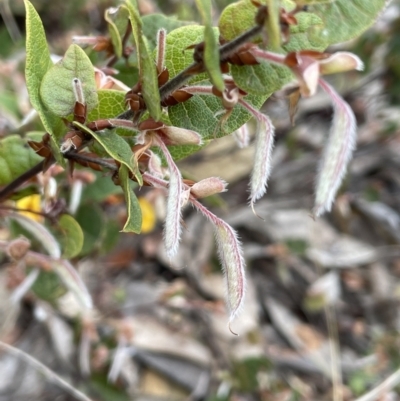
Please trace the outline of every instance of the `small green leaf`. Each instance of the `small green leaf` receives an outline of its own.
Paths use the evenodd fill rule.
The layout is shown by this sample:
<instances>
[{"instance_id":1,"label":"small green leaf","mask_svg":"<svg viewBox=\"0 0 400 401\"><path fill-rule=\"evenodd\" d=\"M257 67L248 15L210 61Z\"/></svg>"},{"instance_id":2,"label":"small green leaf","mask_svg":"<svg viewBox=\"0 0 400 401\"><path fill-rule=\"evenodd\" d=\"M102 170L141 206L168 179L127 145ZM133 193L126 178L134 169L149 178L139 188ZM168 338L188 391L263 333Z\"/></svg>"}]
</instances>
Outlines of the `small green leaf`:
<instances>
[{"instance_id":1,"label":"small green leaf","mask_svg":"<svg viewBox=\"0 0 400 401\"><path fill-rule=\"evenodd\" d=\"M98 97L98 102L96 107L88 113L87 120L89 122L101 119L115 118L118 115L122 113L126 110L125 96L125 92L109 89L102 89L97 91Z\"/></svg>"},{"instance_id":2,"label":"small green leaf","mask_svg":"<svg viewBox=\"0 0 400 401\"><path fill-rule=\"evenodd\" d=\"M193 25L193 22L181 21L173 17L166 16L163 14L150 14L142 17L143 29L143 33L147 39L151 49L153 51L157 44L157 33L160 28L164 28L166 31L168 33L180 27L188 25Z\"/></svg>"},{"instance_id":3,"label":"small green leaf","mask_svg":"<svg viewBox=\"0 0 400 401\"><path fill-rule=\"evenodd\" d=\"M220 121L223 115L217 113L224 110L220 99L214 96L200 95L196 95L185 102L169 108L169 117L172 125L196 131L202 136L204 140L212 139L225 136L235 131L250 119L252 115L239 105L236 105L228 119L221 125ZM249 95L243 99L258 109L261 107L270 94L264 94L263 96Z\"/></svg>"},{"instance_id":4,"label":"small green leaf","mask_svg":"<svg viewBox=\"0 0 400 401\"><path fill-rule=\"evenodd\" d=\"M349 40L359 35L372 25L380 13L388 2L387 0L338 0L323 4L309 4L309 13L314 13L320 17L325 25L322 34L326 39L328 44L333 44Z\"/></svg>"},{"instance_id":5,"label":"small green leaf","mask_svg":"<svg viewBox=\"0 0 400 401\"><path fill-rule=\"evenodd\" d=\"M155 64L146 39L142 31L142 22L136 7L135 7L127 0L126 5L129 12L129 16L131 23L134 37L136 45L136 49L138 56L140 79L142 86L142 94L148 110L150 114L156 121L160 121L161 114L160 97L158 85L158 76Z\"/></svg>"},{"instance_id":6,"label":"small green leaf","mask_svg":"<svg viewBox=\"0 0 400 401\"><path fill-rule=\"evenodd\" d=\"M78 122L74 121L73 124L84 132L88 133L95 138L98 143L100 143L109 156L123 164L132 172L138 181L139 185L143 185L143 180L133 153L131 149L125 140L118 135L112 130L107 130L107 132L100 132L102 131L94 132L90 130L90 129L83 125Z\"/></svg>"},{"instance_id":7,"label":"small green leaf","mask_svg":"<svg viewBox=\"0 0 400 401\"><path fill-rule=\"evenodd\" d=\"M140 233L142 224L142 215L140 205L136 196L133 190L133 182L129 179L129 175L128 170L125 165L121 165L119 172L119 177L121 186L123 189L125 197L127 207L128 217L123 229L122 232L129 232Z\"/></svg>"},{"instance_id":8,"label":"small green leaf","mask_svg":"<svg viewBox=\"0 0 400 401\"><path fill-rule=\"evenodd\" d=\"M280 88L292 80L293 76L289 69L271 64L263 61L261 64L253 66L231 66L231 73L237 85L242 89L249 93L260 95L267 93L272 93ZM301 12L296 14L297 24L290 27L290 41L280 49L273 49L269 46L268 49L286 53L303 49L322 51L328 46L327 38L322 34L324 26L322 20L317 15L306 12ZM220 19L219 26L222 36L227 40L231 40L255 25L254 20L257 10L250 0L242 0L225 8ZM291 0L285 0L283 5L290 11L295 5ZM255 42L260 42L261 38L256 38Z\"/></svg>"},{"instance_id":9,"label":"small green leaf","mask_svg":"<svg viewBox=\"0 0 400 401\"><path fill-rule=\"evenodd\" d=\"M32 291L41 299L45 300L49 302L55 302L59 297L63 296L66 292L65 286L64 288L59 277L55 272L51 271L40 271L39 276L36 280L32 286Z\"/></svg>"},{"instance_id":10,"label":"small green leaf","mask_svg":"<svg viewBox=\"0 0 400 401\"><path fill-rule=\"evenodd\" d=\"M123 50L122 45L122 39L125 34L129 22L128 19L129 13L125 7L120 7L114 8L108 8L105 12L105 19L108 23L108 28L111 39L114 49L115 53L118 58L122 57Z\"/></svg>"},{"instance_id":11,"label":"small green leaf","mask_svg":"<svg viewBox=\"0 0 400 401\"><path fill-rule=\"evenodd\" d=\"M63 214L58 221L58 229L61 231L62 235L61 243L63 252L61 256L65 259L69 259L74 257L78 255L82 248L84 239L83 232L78 222L71 216L67 214Z\"/></svg>"},{"instance_id":12,"label":"small green leaf","mask_svg":"<svg viewBox=\"0 0 400 401\"><path fill-rule=\"evenodd\" d=\"M73 80L76 78L80 80L83 90L86 105L89 111L96 107L98 101L93 67L90 60L84 51L78 46L73 44L68 49L63 58L46 73L41 84L40 91L41 98L47 109L57 116L62 117L66 117L72 113L76 100L73 88Z\"/></svg>"},{"instance_id":13,"label":"small green leaf","mask_svg":"<svg viewBox=\"0 0 400 401\"><path fill-rule=\"evenodd\" d=\"M10 135L0 141L0 185L5 185L9 183L44 159L39 156L27 145L26 140L17 135Z\"/></svg>"},{"instance_id":14,"label":"small green leaf","mask_svg":"<svg viewBox=\"0 0 400 401\"><path fill-rule=\"evenodd\" d=\"M58 143L66 131L66 129L60 118L47 111L40 97L40 85L46 73L53 65L51 60L43 25L39 16L35 9L28 0L24 0L26 11L26 62L25 71L27 88L31 104L35 108L39 115L45 129L50 135L52 139L52 149L57 161L60 165L64 166L65 162L59 150Z\"/></svg>"},{"instance_id":15,"label":"small green leaf","mask_svg":"<svg viewBox=\"0 0 400 401\"><path fill-rule=\"evenodd\" d=\"M266 0L266 5L268 8L268 16L266 19L266 29L268 37L268 42L269 46L272 51L279 51L281 44L281 33L280 20L279 22L280 17L279 12L280 14L280 0Z\"/></svg>"},{"instance_id":16,"label":"small green leaf","mask_svg":"<svg viewBox=\"0 0 400 401\"><path fill-rule=\"evenodd\" d=\"M107 226L105 213L96 202L92 202L89 204L81 205L77 212L76 219L84 232L84 241L82 249L80 253L81 256L86 255L93 251L95 249L101 248L102 242L106 234Z\"/></svg>"},{"instance_id":17,"label":"small green leaf","mask_svg":"<svg viewBox=\"0 0 400 401\"><path fill-rule=\"evenodd\" d=\"M216 37L212 26L211 5L211 0L196 0L196 3L201 15L204 26L204 45L205 43L203 58L205 66L212 84L221 92L224 90L225 86L220 66L219 44Z\"/></svg>"},{"instance_id":18,"label":"small green leaf","mask_svg":"<svg viewBox=\"0 0 400 401\"><path fill-rule=\"evenodd\" d=\"M193 50L187 49L189 46L201 43L204 39L204 26L191 25L189 26L184 26L174 30L167 35L166 41L165 64L168 69L170 78L172 78L178 74L184 69L193 63ZM190 85L208 79L208 75L204 73L196 76L189 81ZM212 28L217 41L219 33L217 28Z\"/></svg>"}]
</instances>

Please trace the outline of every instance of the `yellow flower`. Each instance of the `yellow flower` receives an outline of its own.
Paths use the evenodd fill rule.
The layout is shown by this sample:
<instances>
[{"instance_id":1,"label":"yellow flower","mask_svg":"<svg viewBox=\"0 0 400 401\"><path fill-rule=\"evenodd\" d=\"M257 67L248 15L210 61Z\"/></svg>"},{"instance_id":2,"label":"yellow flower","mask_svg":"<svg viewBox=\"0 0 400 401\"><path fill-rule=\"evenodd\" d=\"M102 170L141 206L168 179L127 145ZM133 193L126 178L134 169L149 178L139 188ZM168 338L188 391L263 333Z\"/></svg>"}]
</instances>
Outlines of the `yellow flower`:
<instances>
[{"instance_id":1,"label":"yellow flower","mask_svg":"<svg viewBox=\"0 0 400 401\"><path fill-rule=\"evenodd\" d=\"M26 197L22 198L17 201L16 202L16 208L21 209L26 209L30 210L34 212L41 212L41 195L37 194L33 194ZM18 213L38 222L40 222L43 220L43 216L27 211L21 211Z\"/></svg>"},{"instance_id":2,"label":"yellow flower","mask_svg":"<svg viewBox=\"0 0 400 401\"><path fill-rule=\"evenodd\" d=\"M151 232L154 228L156 223L156 217L154 208L152 204L144 197L139 197L138 200L141 208L142 214L142 224L141 233L144 234Z\"/></svg>"}]
</instances>

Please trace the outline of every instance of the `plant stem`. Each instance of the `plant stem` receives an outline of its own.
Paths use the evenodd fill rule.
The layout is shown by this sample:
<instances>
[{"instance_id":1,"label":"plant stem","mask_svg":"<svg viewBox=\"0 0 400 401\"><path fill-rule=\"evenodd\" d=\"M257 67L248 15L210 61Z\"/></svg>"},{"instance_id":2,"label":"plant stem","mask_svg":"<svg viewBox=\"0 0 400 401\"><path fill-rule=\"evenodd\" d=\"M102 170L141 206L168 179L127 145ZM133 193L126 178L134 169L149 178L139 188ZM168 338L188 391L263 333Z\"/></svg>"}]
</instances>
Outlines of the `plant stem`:
<instances>
[{"instance_id":1,"label":"plant stem","mask_svg":"<svg viewBox=\"0 0 400 401\"><path fill-rule=\"evenodd\" d=\"M15 347L4 342L0 341L0 348L12 355L24 361L28 364L33 367L44 376L47 380L54 382L75 398L80 401L92 401L91 399L71 385L49 368L36 359L25 352Z\"/></svg>"},{"instance_id":2,"label":"plant stem","mask_svg":"<svg viewBox=\"0 0 400 401\"><path fill-rule=\"evenodd\" d=\"M221 63L226 62L229 57L241 46L262 32L263 25L256 25L234 39L222 45L219 50L220 58ZM159 91L161 101L163 101L174 91L182 87L183 84L193 76L192 72L202 64L198 62L194 62L181 72L162 86ZM119 119L130 119L133 117L133 113L130 109L115 117Z\"/></svg>"},{"instance_id":3,"label":"plant stem","mask_svg":"<svg viewBox=\"0 0 400 401\"><path fill-rule=\"evenodd\" d=\"M42 161L18 177L13 181L7 185L7 186L0 190L0 202L5 200L18 188L27 181L35 176L43 170L45 160ZM55 159L53 157L49 165L55 164Z\"/></svg>"}]
</instances>

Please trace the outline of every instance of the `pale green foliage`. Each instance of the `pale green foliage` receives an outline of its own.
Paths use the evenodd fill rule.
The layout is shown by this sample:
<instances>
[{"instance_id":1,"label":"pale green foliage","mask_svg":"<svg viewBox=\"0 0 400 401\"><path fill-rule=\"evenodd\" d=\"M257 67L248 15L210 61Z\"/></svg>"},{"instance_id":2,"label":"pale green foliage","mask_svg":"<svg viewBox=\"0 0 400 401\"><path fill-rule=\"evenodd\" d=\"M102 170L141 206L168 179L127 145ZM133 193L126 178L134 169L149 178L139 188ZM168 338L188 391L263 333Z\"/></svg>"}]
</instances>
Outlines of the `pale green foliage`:
<instances>
[{"instance_id":1,"label":"pale green foliage","mask_svg":"<svg viewBox=\"0 0 400 401\"><path fill-rule=\"evenodd\" d=\"M62 251L62 257L65 259L69 259L74 257L78 255L82 248L84 239L83 232L80 226L73 217L67 214L63 214L58 221L58 228L62 235L61 239Z\"/></svg>"},{"instance_id":2,"label":"pale green foliage","mask_svg":"<svg viewBox=\"0 0 400 401\"><path fill-rule=\"evenodd\" d=\"M359 35L372 25L381 11L389 0L337 0L329 2L320 2L320 4L311 4L309 7L310 12L319 16L323 22L324 26L322 34L326 40L328 45L345 41L352 39Z\"/></svg>"},{"instance_id":3,"label":"pale green foliage","mask_svg":"<svg viewBox=\"0 0 400 401\"><path fill-rule=\"evenodd\" d=\"M151 54L147 41L142 32L142 22L137 10L128 1L127 4L134 37L138 56L140 77L142 85L142 94L150 114L157 122L161 116L160 97L158 87L157 71L153 60Z\"/></svg>"},{"instance_id":4,"label":"pale green foliage","mask_svg":"<svg viewBox=\"0 0 400 401\"><path fill-rule=\"evenodd\" d=\"M66 117L72 113L76 100L73 88L73 80L76 78L81 81L84 95L84 99L88 110L91 110L97 106L98 99L93 67L86 53L78 46L73 44L68 49L63 58L51 68L47 72L43 78L40 88L40 96L46 108L58 117Z\"/></svg>"},{"instance_id":5,"label":"pale green foliage","mask_svg":"<svg viewBox=\"0 0 400 401\"><path fill-rule=\"evenodd\" d=\"M53 65L51 60L43 25L39 16L33 6L28 0L24 0L26 11L26 65L25 69L26 83L31 103L38 113L46 130L50 135L52 139L52 148L59 164L65 165L64 160L59 151L57 144L65 132L65 127L60 118L47 111L40 97L40 86L45 74Z\"/></svg>"},{"instance_id":6,"label":"pale green foliage","mask_svg":"<svg viewBox=\"0 0 400 401\"><path fill-rule=\"evenodd\" d=\"M157 72L154 61L156 34L159 28L165 28L168 33L166 40L165 63L171 79L193 63L193 49L187 48L205 41L204 63L207 72L193 76L186 84L214 85L221 91L225 86L219 66L219 36L228 41L234 39L247 30L255 26L254 20L257 10L250 0L243 0L230 4L222 13L218 28L212 26L211 0L196 0L204 26L191 25L160 15L151 15L141 18L135 0L127 0L117 8L107 10L105 15L111 40L117 57L123 56L123 38L130 23L132 28L137 64L131 67L139 76L141 86L139 91L145 102L147 110L142 119L151 116L154 120L195 131L202 136L204 144L216 137L221 137L234 132L250 119L252 114L237 104L228 115L220 99L215 96L195 95L187 101L168 108L164 114L161 109ZM61 117L68 117L72 114L76 99L72 82L75 77L80 80L88 110L87 121L114 118L127 110L124 91L97 89L94 77L94 69L86 53L75 44L70 47L60 62L53 66L40 18L29 1L25 0L27 15L27 51L26 72L27 86L32 104L39 114L45 129L51 134L54 154L60 164L64 163L58 149L66 130ZM291 25L288 43L282 43L280 32L278 11L281 6L290 11L297 5L291 0L266 0L271 16L266 22L266 31L269 37L269 49L282 53L307 49L324 51L330 44L352 39L371 25L385 4L385 0L305 0L296 4L308 4L308 12L300 12L296 14L297 25ZM123 189L128 207L128 220L123 231L139 232L141 214L129 177L132 173L141 185L142 178L130 144L135 133L122 128L94 132L75 121L73 125L94 138L93 148L99 155L112 158L118 162L120 184ZM230 66L230 72L236 84L249 94L242 99L258 110L271 94L293 79L290 69L263 62L254 66ZM23 139L10 137L0 142L0 184L6 184L28 169L40 159L34 152L22 146ZM177 145L168 147L175 160L184 157L198 150L200 146ZM64 251L68 256L75 255L82 244L79 238L75 238L65 245ZM266 36L260 35L252 40L263 48ZM66 221L66 233L75 224L70 221Z\"/></svg>"},{"instance_id":7,"label":"pale green foliage","mask_svg":"<svg viewBox=\"0 0 400 401\"><path fill-rule=\"evenodd\" d=\"M17 135L10 135L0 141L0 185L5 185L7 184L28 170L42 160L42 158L36 155L35 152L26 145L26 140Z\"/></svg>"},{"instance_id":8,"label":"pale green foliage","mask_svg":"<svg viewBox=\"0 0 400 401\"><path fill-rule=\"evenodd\" d=\"M196 0L196 3L201 15L204 26L204 44L205 44L203 57L205 66L211 82L219 91L223 91L224 87L225 87L220 67L219 44L216 37L213 32L211 10L211 0Z\"/></svg>"},{"instance_id":9,"label":"pale green foliage","mask_svg":"<svg viewBox=\"0 0 400 401\"><path fill-rule=\"evenodd\" d=\"M126 110L125 99L125 93L120 91L108 89L102 89L97 91L98 97L98 103L96 107L88 113L87 120L90 121L101 119L113 118L121 113Z\"/></svg>"},{"instance_id":10,"label":"pale green foliage","mask_svg":"<svg viewBox=\"0 0 400 401\"><path fill-rule=\"evenodd\" d=\"M140 206L137 198L133 190L133 184L129 177L129 171L124 164L119 168L119 176L120 184L123 189L125 197L127 208L128 217L126 222L123 228L122 232L129 232L140 233L142 224L142 216Z\"/></svg>"},{"instance_id":11,"label":"pale green foliage","mask_svg":"<svg viewBox=\"0 0 400 401\"><path fill-rule=\"evenodd\" d=\"M136 162L133 154L127 142L113 131L108 130L107 132L98 131L98 132L91 131L90 129L83 125L77 122L74 122L74 125L95 138L98 143L102 146L109 156L127 167L134 175L137 179L140 184L142 184L142 179Z\"/></svg>"},{"instance_id":12,"label":"pale green foliage","mask_svg":"<svg viewBox=\"0 0 400 401\"><path fill-rule=\"evenodd\" d=\"M112 43L114 47L115 53L119 58L122 57L123 50L122 39L126 31L127 26L129 22L128 19L129 14L128 10L124 7L115 8L106 10L105 15L105 20L107 21L110 35Z\"/></svg>"}]
</instances>

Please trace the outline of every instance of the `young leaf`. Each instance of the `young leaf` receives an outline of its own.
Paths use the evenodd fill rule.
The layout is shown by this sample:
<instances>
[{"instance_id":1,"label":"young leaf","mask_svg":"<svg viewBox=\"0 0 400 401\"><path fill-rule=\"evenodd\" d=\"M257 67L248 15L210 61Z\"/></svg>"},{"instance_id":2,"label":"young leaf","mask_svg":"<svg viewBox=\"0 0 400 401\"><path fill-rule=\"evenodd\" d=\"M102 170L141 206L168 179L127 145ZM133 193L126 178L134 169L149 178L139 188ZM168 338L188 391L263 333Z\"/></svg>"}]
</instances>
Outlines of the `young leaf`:
<instances>
[{"instance_id":1,"label":"young leaf","mask_svg":"<svg viewBox=\"0 0 400 401\"><path fill-rule=\"evenodd\" d=\"M128 169L125 165L121 165L119 170L119 174L120 184L123 189L126 203L127 207L128 217L126 222L123 228L122 232L129 232L140 233L142 225L142 214L139 202L133 190L133 184L129 177Z\"/></svg>"},{"instance_id":2,"label":"young leaf","mask_svg":"<svg viewBox=\"0 0 400 401\"><path fill-rule=\"evenodd\" d=\"M201 15L204 26L204 49L203 60L211 82L221 93L225 87L220 67L219 45L215 36L213 27L212 27L211 4L211 0L196 0L196 3Z\"/></svg>"},{"instance_id":3,"label":"young leaf","mask_svg":"<svg viewBox=\"0 0 400 401\"><path fill-rule=\"evenodd\" d=\"M62 117L66 117L72 113L76 100L73 88L73 81L75 78L79 79L82 85L85 102L89 111L96 107L98 102L95 79L94 76L94 70L90 60L84 51L78 46L73 44L68 49L63 58L46 73L42 81L40 89L40 96L47 109L57 116Z\"/></svg>"},{"instance_id":4,"label":"young leaf","mask_svg":"<svg viewBox=\"0 0 400 401\"><path fill-rule=\"evenodd\" d=\"M35 109L40 112L42 108L42 105L40 101L39 90L41 82L45 74L53 65L51 59L43 26L40 17L29 0L24 0L26 11L26 31L27 35L26 44L26 69L25 71L27 88L30 96L30 100Z\"/></svg>"},{"instance_id":5,"label":"young leaf","mask_svg":"<svg viewBox=\"0 0 400 401\"><path fill-rule=\"evenodd\" d=\"M108 28L111 39L114 49L115 53L118 58L122 57L123 50L122 45L122 38L126 32L128 21L128 17L129 13L125 7L120 7L114 8L108 8L105 12L105 20L109 23Z\"/></svg>"},{"instance_id":6,"label":"young leaf","mask_svg":"<svg viewBox=\"0 0 400 401\"><path fill-rule=\"evenodd\" d=\"M0 141L0 185L6 185L44 159L37 155L31 148L26 146L26 141L18 135L9 135Z\"/></svg>"},{"instance_id":7,"label":"young leaf","mask_svg":"<svg viewBox=\"0 0 400 401\"><path fill-rule=\"evenodd\" d=\"M135 176L139 184L142 185L143 183L142 177L139 171L139 169L133 153L127 142L118 135L113 131L102 132L100 131L94 132L85 126L76 121L72 123L83 131L93 136L96 140L112 158L118 161L126 166Z\"/></svg>"},{"instance_id":8,"label":"young leaf","mask_svg":"<svg viewBox=\"0 0 400 401\"><path fill-rule=\"evenodd\" d=\"M136 49L138 56L140 79L142 86L143 97L149 112L155 121L159 121L161 117L160 96L158 86L158 76L155 64L147 43L147 41L142 32L142 22L136 8L127 1L126 6L128 10L136 45Z\"/></svg>"},{"instance_id":9,"label":"young leaf","mask_svg":"<svg viewBox=\"0 0 400 401\"><path fill-rule=\"evenodd\" d=\"M150 14L142 17L143 27L143 33L147 39L150 46L152 50L156 47L157 43L156 39L158 30L161 28L165 29L168 33L174 30L183 26L189 25L193 25L193 22L181 21L173 17L167 16L163 14Z\"/></svg>"},{"instance_id":10,"label":"young leaf","mask_svg":"<svg viewBox=\"0 0 400 401\"><path fill-rule=\"evenodd\" d=\"M78 255L82 248L84 239L83 232L80 226L75 219L71 216L67 214L63 214L58 221L58 227L63 235L61 241L63 251L62 256L65 259L69 259L74 257Z\"/></svg>"},{"instance_id":11,"label":"young leaf","mask_svg":"<svg viewBox=\"0 0 400 401\"><path fill-rule=\"evenodd\" d=\"M316 196L313 214L317 217L326 211L330 211L332 206L333 200L345 174L348 162L356 145L356 120L352 109L328 83L321 79L319 81L321 86L330 96L332 100L334 108L334 115L328 142L324 150L324 154L322 158L316 185Z\"/></svg>"},{"instance_id":12,"label":"young leaf","mask_svg":"<svg viewBox=\"0 0 400 401\"><path fill-rule=\"evenodd\" d=\"M28 0L24 0L26 11L26 62L25 69L26 83L30 101L32 105L38 113L45 129L50 135L52 139L52 149L58 163L64 166L65 162L59 150L58 143L62 137L66 130L62 120L48 111L40 98L40 85L46 73L53 65L51 60L43 25L39 16L33 6Z\"/></svg>"},{"instance_id":13,"label":"young leaf","mask_svg":"<svg viewBox=\"0 0 400 401\"><path fill-rule=\"evenodd\" d=\"M388 0L337 0L335 1L321 3L321 2L310 4L308 9L310 13L314 13L322 19L324 26L324 35L327 41L327 45L350 40L359 35L372 25L377 18L379 14L389 2ZM340 29L338 26L338 21L340 21Z\"/></svg>"}]
</instances>

